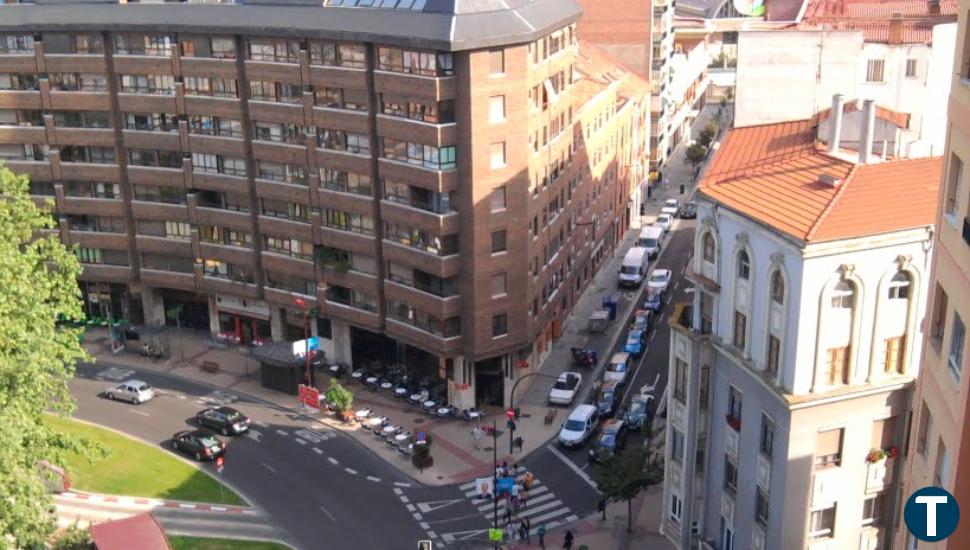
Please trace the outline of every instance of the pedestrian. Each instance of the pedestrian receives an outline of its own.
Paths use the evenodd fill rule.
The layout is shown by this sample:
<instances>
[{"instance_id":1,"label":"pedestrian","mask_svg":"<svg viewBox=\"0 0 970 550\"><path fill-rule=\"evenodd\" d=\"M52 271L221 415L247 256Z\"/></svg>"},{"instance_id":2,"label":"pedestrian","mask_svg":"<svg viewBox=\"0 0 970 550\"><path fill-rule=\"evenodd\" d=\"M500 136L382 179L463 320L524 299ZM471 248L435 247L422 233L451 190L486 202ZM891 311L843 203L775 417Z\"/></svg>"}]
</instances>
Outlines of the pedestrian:
<instances>
[{"instance_id":1,"label":"pedestrian","mask_svg":"<svg viewBox=\"0 0 970 550\"><path fill-rule=\"evenodd\" d=\"M505 527L507 541L511 542L516 539L516 529L514 525L510 523Z\"/></svg>"},{"instance_id":2,"label":"pedestrian","mask_svg":"<svg viewBox=\"0 0 970 550\"><path fill-rule=\"evenodd\" d=\"M518 497L520 493L520 489L519 485L516 483L512 485L511 490L511 494L513 498Z\"/></svg>"},{"instance_id":3,"label":"pedestrian","mask_svg":"<svg viewBox=\"0 0 970 550\"><path fill-rule=\"evenodd\" d=\"M525 532L525 538L527 543L531 545L531 523L529 519L525 518L522 522Z\"/></svg>"},{"instance_id":4,"label":"pedestrian","mask_svg":"<svg viewBox=\"0 0 970 550\"><path fill-rule=\"evenodd\" d=\"M497 478L501 478L505 477L505 470L503 465L500 465L496 467L496 476Z\"/></svg>"},{"instance_id":5,"label":"pedestrian","mask_svg":"<svg viewBox=\"0 0 970 550\"><path fill-rule=\"evenodd\" d=\"M521 509L525 509L527 505L527 496L528 496L526 492L524 492L520 495L520 499Z\"/></svg>"},{"instance_id":6,"label":"pedestrian","mask_svg":"<svg viewBox=\"0 0 970 550\"><path fill-rule=\"evenodd\" d=\"M519 469L519 465L516 461L513 465L512 469L509 473L510 476L514 476L518 474Z\"/></svg>"},{"instance_id":7,"label":"pedestrian","mask_svg":"<svg viewBox=\"0 0 970 550\"><path fill-rule=\"evenodd\" d=\"M523 485L525 490L527 491L531 490L534 480L534 475L530 472L526 472Z\"/></svg>"},{"instance_id":8,"label":"pedestrian","mask_svg":"<svg viewBox=\"0 0 970 550\"><path fill-rule=\"evenodd\" d=\"M564 537L563 548L565 550L571 550L573 543L573 535L571 531L567 530Z\"/></svg>"},{"instance_id":9,"label":"pedestrian","mask_svg":"<svg viewBox=\"0 0 970 550\"><path fill-rule=\"evenodd\" d=\"M597 511L601 513L601 520L604 521L606 520L606 498L601 498L597 506Z\"/></svg>"},{"instance_id":10,"label":"pedestrian","mask_svg":"<svg viewBox=\"0 0 970 550\"><path fill-rule=\"evenodd\" d=\"M524 540L527 542L531 542L528 540L529 534L523 520L519 525L518 534L519 540Z\"/></svg>"},{"instance_id":11,"label":"pedestrian","mask_svg":"<svg viewBox=\"0 0 970 550\"><path fill-rule=\"evenodd\" d=\"M510 524L512 517L512 513L511 506L507 505L504 512L504 520L506 524Z\"/></svg>"},{"instance_id":12,"label":"pedestrian","mask_svg":"<svg viewBox=\"0 0 970 550\"><path fill-rule=\"evenodd\" d=\"M480 450L480 445L481 441L484 436L484 432L480 427L476 426L471 432L474 440L474 446L476 450Z\"/></svg>"},{"instance_id":13,"label":"pedestrian","mask_svg":"<svg viewBox=\"0 0 970 550\"><path fill-rule=\"evenodd\" d=\"M546 529L544 523L537 528L537 534L539 547L544 550L545 548L544 535L545 537Z\"/></svg>"},{"instance_id":14,"label":"pedestrian","mask_svg":"<svg viewBox=\"0 0 970 550\"><path fill-rule=\"evenodd\" d=\"M514 438L514 446L518 448L519 452L522 452L524 441L523 443L523 438L521 436Z\"/></svg>"}]
</instances>

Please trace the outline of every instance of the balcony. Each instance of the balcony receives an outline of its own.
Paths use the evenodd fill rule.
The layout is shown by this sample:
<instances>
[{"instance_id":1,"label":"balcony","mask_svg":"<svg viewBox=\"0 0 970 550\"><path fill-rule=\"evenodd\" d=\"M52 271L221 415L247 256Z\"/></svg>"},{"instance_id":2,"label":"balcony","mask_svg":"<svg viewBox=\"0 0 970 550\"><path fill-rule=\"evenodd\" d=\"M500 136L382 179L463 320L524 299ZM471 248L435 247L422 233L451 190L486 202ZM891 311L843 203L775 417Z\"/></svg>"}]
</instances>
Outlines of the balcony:
<instances>
[{"instance_id":1,"label":"balcony","mask_svg":"<svg viewBox=\"0 0 970 550\"><path fill-rule=\"evenodd\" d=\"M252 283L240 280L234 280L206 275L203 278L203 285L207 293L224 294L231 294L243 297L256 299L260 298L259 293L259 287Z\"/></svg>"},{"instance_id":2,"label":"balcony","mask_svg":"<svg viewBox=\"0 0 970 550\"><path fill-rule=\"evenodd\" d=\"M100 54L44 54L44 61L46 72L51 73L75 73L102 74L106 73L106 64L104 55Z\"/></svg>"},{"instance_id":3,"label":"balcony","mask_svg":"<svg viewBox=\"0 0 970 550\"><path fill-rule=\"evenodd\" d=\"M55 127L53 133L54 143L62 145L77 145L102 146L113 147L115 144L115 136L113 129L86 128Z\"/></svg>"},{"instance_id":4,"label":"balcony","mask_svg":"<svg viewBox=\"0 0 970 550\"><path fill-rule=\"evenodd\" d=\"M85 263L80 266L82 266L82 272L79 278L85 281L113 282L124 283L129 282L133 280L132 268L129 266Z\"/></svg>"},{"instance_id":5,"label":"balcony","mask_svg":"<svg viewBox=\"0 0 970 550\"><path fill-rule=\"evenodd\" d=\"M457 123L437 124L393 116L377 114L377 133L383 137L387 137L430 145L438 147L455 144L457 140Z\"/></svg>"},{"instance_id":6,"label":"balcony","mask_svg":"<svg viewBox=\"0 0 970 550\"><path fill-rule=\"evenodd\" d=\"M404 198L397 200L382 200L382 218L404 226L414 227L439 236L457 233L459 229L459 217L457 212L437 213L428 209L426 203L418 205L411 205L403 204Z\"/></svg>"},{"instance_id":7,"label":"balcony","mask_svg":"<svg viewBox=\"0 0 970 550\"><path fill-rule=\"evenodd\" d=\"M186 76L193 75L213 77L236 78L237 74L235 59L207 58L201 57L188 57L182 56L179 61L182 74Z\"/></svg>"},{"instance_id":8,"label":"balcony","mask_svg":"<svg viewBox=\"0 0 970 550\"><path fill-rule=\"evenodd\" d=\"M379 70L374 70L374 85L378 93L387 92L409 96L418 96L422 99L426 99L435 101L455 98L455 76L445 76L439 77L415 75Z\"/></svg>"},{"instance_id":9,"label":"balcony","mask_svg":"<svg viewBox=\"0 0 970 550\"><path fill-rule=\"evenodd\" d=\"M122 132L123 136L123 142L126 147L136 148L157 149L163 149L169 151L177 151L181 149L181 142L179 132L168 132L124 129Z\"/></svg>"},{"instance_id":10,"label":"balcony","mask_svg":"<svg viewBox=\"0 0 970 550\"><path fill-rule=\"evenodd\" d=\"M316 278L314 262L310 259L302 258L264 249L262 253L262 267L267 270L312 280Z\"/></svg>"},{"instance_id":11,"label":"balcony","mask_svg":"<svg viewBox=\"0 0 970 550\"><path fill-rule=\"evenodd\" d=\"M368 135L369 129L367 111L360 111L345 109L328 108L317 106L313 108L313 119L315 126L325 128L335 129Z\"/></svg>"},{"instance_id":12,"label":"balcony","mask_svg":"<svg viewBox=\"0 0 970 550\"><path fill-rule=\"evenodd\" d=\"M7 73L35 73L39 72L37 66L36 57L34 52L22 54L0 54L0 72Z\"/></svg>"},{"instance_id":13,"label":"balcony","mask_svg":"<svg viewBox=\"0 0 970 550\"><path fill-rule=\"evenodd\" d=\"M142 284L154 287L170 288L196 292L196 279L194 273L177 272L157 269L141 268L139 274Z\"/></svg>"},{"instance_id":14,"label":"balcony","mask_svg":"<svg viewBox=\"0 0 970 550\"><path fill-rule=\"evenodd\" d=\"M259 218L260 232L273 236L277 235L300 240L307 243L312 242L312 228L310 224L283 218L261 215Z\"/></svg>"},{"instance_id":15,"label":"balcony","mask_svg":"<svg viewBox=\"0 0 970 550\"><path fill-rule=\"evenodd\" d=\"M146 93L142 94L130 93L118 93L119 108L124 112L151 112L174 113L179 112L176 98L174 94L156 94Z\"/></svg>"},{"instance_id":16,"label":"balcony","mask_svg":"<svg viewBox=\"0 0 970 550\"><path fill-rule=\"evenodd\" d=\"M183 188L185 187L184 176L184 171L180 168L174 168L150 166L143 166L129 165L127 169L129 181L133 184L156 185Z\"/></svg>"},{"instance_id":17,"label":"balcony","mask_svg":"<svg viewBox=\"0 0 970 550\"><path fill-rule=\"evenodd\" d=\"M42 105L41 92L36 90L0 90L0 108L7 109L41 109Z\"/></svg>"},{"instance_id":18,"label":"balcony","mask_svg":"<svg viewBox=\"0 0 970 550\"><path fill-rule=\"evenodd\" d=\"M387 299L414 305L417 308L439 318L448 318L460 315L461 311L461 298L457 294L445 297L401 282L386 280L384 286Z\"/></svg>"},{"instance_id":19,"label":"balcony","mask_svg":"<svg viewBox=\"0 0 970 550\"><path fill-rule=\"evenodd\" d=\"M887 457L867 464L866 492L876 492L881 491L893 484L893 475L896 459Z\"/></svg>"},{"instance_id":20,"label":"balcony","mask_svg":"<svg viewBox=\"0 0 970 550\"><path fill-rule=\"evenodd\" d=\"M412 185L440 193L452 191L458 187L458 177L457 170L441 171L433 170L397 161L381 158L379 162L379 172L381 177L395 181Z\"/></svg>"},{"instance_id":21,"label":"balcony","mask_svg":"<svg viewBox=\"0 0 970 550\"><path fill-rule=\"evenodd\" d=\"M389 316L385 323L385 331L391 336L432 352L445 354L460 351L462 346L462 339L460 335L448 337L440 336Z\"/></svg>"},{"instance_id":22,"label":"balcony","mask_svg":"<svg viewBox=\"0 0 970 550\"><path fill-rule=\"evenodd\" d=\"M164 236L144 235L140 234L135 237L138 251L146 253L154 253L191 258L193 257L192 243L191 240L179 240Z\"/></svg>"},{"instance_id":23,"label":"balcony","mask_svg":"<svg viewBox=\"0 0 970 550\"><path fill-rule=\"evenodd\" d=\"M437 255L393 241L383 240L383 250L385 260L395 261L405 265L411 266L430 274L442 278L446 278L458 275L461 269L461 256L457 253L446 256Z\"/></svg>"},{"instance_id":24,"label":"balcony","mask_svg":"<svg viewBox=\"0 0 970 550\"><path fill-rule=\"evenodd\" d=\"M239 98L232 98L197 95L186 95L184 98L185 109L187 114L201 114L236 120L241 119L241 106Z\"/></svg>"},{"instance_id":25,"label":"balcony","mask_svg":"<svg viewBox=\"0 0 970 550\"><path fill-rule=\"evenodd\" d=\"M50 95L51 109L58 110L108 110L111 108L110 99L110 94L106 92L90 91L67 91L51 90Z\"/></svg>"},{"instance_id":26,"label":"balcony","mask_svg":"<svg viewBox=\"0 0 970 550\"><path fill-rule=\"evenodd\" d=\"M105 216L124 217L125 213L125 206L123 201L119 199L65 196L62 203L59 204L58 211L61 214L96 214Z\"/></svg>"}]
</instances>

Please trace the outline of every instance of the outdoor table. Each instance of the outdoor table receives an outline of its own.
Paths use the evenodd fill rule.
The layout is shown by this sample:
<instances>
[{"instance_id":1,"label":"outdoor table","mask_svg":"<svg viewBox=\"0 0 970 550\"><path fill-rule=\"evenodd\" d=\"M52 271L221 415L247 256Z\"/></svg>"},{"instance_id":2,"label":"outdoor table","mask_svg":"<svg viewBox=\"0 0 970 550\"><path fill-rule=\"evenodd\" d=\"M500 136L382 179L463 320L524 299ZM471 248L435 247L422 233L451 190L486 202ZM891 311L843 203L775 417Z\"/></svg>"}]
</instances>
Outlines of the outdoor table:
<instances>
[{"instance_id":1,"label":"outdoor table","mask_svg":"<svg viewBox=\"0 0 970 550\"><path fill-rule=\"evenodd\" d=\"M384 382L380 384L381 389L382 389L386 390L391 388L394 385L390 382Z\"/></svg>"},{"instance_id":2,"label":"outdoor table","mask_svg":"<svg viewBox=\"0 0 970 550\"><path fill-rule=\"evenodd\" d=\"M372 415L372 411L369 409L364 409L360 410L355 413L355 417L359 420L361 420L369 417Z\"/></svg>"},{"instance_id":3,"label":"outdoor table","mask_svg":"<svg viewBox=\"0 0 970 550\"><path fill-rule=\"evenodd\" d=\"M392 435L397 433L401 430L398 426L390 425L383 428L383 433L386 435Z\"/></svg>"},{"instance_id":4,"label":"outdoor table","mask_svg":"<svg viewBox=\"0 0 970 550\"><path fill-rule=\"evenodd\" d=\"M409 439L410 439L411 435L410 433L406 432L398 434L397 435L393 437L397 443L402 444Z\"/></svg>"}]
</instances>

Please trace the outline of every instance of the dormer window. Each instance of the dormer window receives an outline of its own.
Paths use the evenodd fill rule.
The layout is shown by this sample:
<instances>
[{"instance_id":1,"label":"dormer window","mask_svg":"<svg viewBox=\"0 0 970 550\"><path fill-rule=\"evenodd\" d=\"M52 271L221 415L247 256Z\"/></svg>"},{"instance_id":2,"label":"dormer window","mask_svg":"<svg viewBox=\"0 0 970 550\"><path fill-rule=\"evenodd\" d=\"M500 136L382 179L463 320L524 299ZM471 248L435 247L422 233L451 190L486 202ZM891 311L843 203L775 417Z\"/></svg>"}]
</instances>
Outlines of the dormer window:
<instances>
[{"instance_id":1,"label":"dormer window","mask_svg":"<svg viewBox=\"0 0 970 550\"><path fill-rule=\"evenodd\" d=\"M902 271L898 271L892 278L889 284L889 289L888 291L889 299L900 299L905 300L909 298L910 292L910 279L906 272Z\"/></svg>"}]
</instances>

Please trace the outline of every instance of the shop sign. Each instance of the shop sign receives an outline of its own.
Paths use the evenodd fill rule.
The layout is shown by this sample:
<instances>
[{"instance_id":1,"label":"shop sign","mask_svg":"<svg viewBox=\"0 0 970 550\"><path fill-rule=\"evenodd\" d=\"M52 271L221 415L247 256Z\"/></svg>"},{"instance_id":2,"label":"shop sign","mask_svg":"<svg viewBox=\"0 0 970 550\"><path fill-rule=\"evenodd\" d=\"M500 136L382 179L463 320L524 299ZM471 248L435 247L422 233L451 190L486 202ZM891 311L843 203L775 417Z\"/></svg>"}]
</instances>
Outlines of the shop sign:
<instances>
[{"instance_id":1,"label":"shop sign","mask_svg":"<svg viewBox=\"0 0 970 550\"><path fill-rule=\"evenodd\" d=\"M268 320L270 316L270 310L266 302L226 295L217 295L215 297L217 308L221 311L249 316Z\"/></svg>"}]
</instances>

